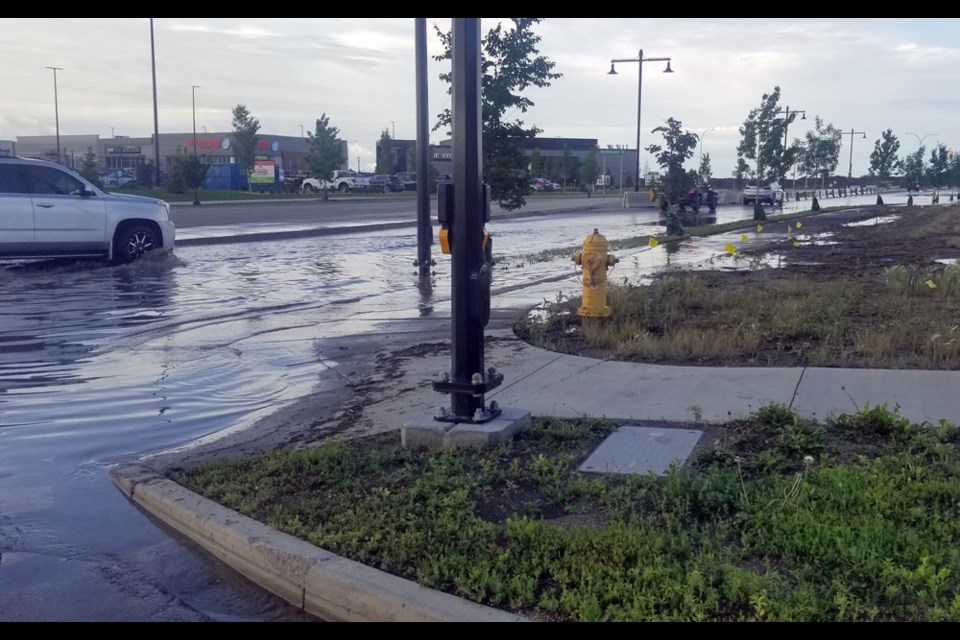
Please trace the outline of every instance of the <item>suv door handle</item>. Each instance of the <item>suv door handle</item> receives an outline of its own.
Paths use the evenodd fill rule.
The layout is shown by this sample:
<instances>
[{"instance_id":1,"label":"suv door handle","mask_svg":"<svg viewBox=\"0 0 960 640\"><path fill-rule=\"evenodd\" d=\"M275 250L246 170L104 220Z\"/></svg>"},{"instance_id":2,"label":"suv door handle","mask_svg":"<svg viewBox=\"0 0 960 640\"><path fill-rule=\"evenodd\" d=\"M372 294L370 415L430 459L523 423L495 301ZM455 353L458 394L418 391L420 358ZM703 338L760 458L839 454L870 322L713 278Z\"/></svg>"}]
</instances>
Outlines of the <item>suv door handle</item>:
<instances>
[{"instance_id":1,"label":"suv door handle","mask_svg":"<svg viewBox=\"0 0 960 640\"><path fill-rule=\"evenodd\" d=\"M36 207L37 206L41 208L53 208L54 206L53 204L45 203L36 203Z\"/></svg>"}]
</instances>

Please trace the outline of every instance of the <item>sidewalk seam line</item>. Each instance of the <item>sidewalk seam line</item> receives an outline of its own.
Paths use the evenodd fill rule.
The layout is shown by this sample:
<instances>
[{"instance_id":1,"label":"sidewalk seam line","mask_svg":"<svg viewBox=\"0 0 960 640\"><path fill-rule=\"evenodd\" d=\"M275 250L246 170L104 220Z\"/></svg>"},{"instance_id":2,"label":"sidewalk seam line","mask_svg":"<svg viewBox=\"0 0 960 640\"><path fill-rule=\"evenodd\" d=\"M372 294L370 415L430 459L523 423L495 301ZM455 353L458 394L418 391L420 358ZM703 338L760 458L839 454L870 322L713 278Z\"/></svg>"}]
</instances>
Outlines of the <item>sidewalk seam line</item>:
<instances>
[{"instance_id":1,"label":"sidewalk seam line","mask_svg":"<svg viewBox=\"0 0 960 640\"><path fill-rule=\"evenodd\" d=\"M564 356L559 354L548 362L531 372L521 378L506 386L501 387L496 393L490 395L496 395L509 389L546 368L554 363Z\"/></svg>"},{"instance_id":2,"label":"sidewalk seam line","mask_svg":"<svg viewBox=\"0 0 960 640\"><path fill-rule=\"evenodd\" d=\"M794 401L795 403L799 390L801 384L806 371L807 371L808 367L806 366L802 368L800 376L797 382L790 401L788 408L791 411L793 411Z\"/></svg>"}]
</instances>

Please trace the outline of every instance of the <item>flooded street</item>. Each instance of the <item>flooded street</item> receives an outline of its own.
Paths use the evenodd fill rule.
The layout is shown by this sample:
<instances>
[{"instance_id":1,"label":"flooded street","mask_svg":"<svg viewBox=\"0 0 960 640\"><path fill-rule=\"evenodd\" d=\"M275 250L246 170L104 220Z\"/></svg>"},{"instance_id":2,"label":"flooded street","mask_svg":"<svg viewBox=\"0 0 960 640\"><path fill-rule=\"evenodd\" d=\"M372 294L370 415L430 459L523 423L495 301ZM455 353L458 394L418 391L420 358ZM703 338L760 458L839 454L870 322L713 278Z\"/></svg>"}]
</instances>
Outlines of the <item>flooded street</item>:
<instances>
[{"instance_id":1,"label":"flooded street","mask_svg":"<svg viewBox=\"0 0 960 640\"><path fill-rule=\"evenodd\" d=\"M105 471L111 464L182 446L224 431L242 429L283 404L317 391L319 376L340 366L323 349L327 339L389 331L388 319L449 315L449 258L433 247L437 265L430 297L421 295L412 262L416 254L415 227L276 241L179 247L173 257L153 256L131 266L113 267L93 263L0 266L0 620L298 620L300 614L240 578L136 510L112 484ZM494 308L522 310L547 299L579 294L580 278L567 253L540 260L531 256L560 247L575 247L596 227L611 240L661 232L656 211L612 209L499 220L489 223L496 259ZM644 247L616 252L621 261L610 277L637 280L669 265L739 266L723 249L736 233L685 241L677 247ZM744 207L720 207L718 222L751 217ZM196 228L182 237L201 237L232 232L228 226ZM862 204L873 204L876 196L864 196Z\"/></svg>"}]
</instances>

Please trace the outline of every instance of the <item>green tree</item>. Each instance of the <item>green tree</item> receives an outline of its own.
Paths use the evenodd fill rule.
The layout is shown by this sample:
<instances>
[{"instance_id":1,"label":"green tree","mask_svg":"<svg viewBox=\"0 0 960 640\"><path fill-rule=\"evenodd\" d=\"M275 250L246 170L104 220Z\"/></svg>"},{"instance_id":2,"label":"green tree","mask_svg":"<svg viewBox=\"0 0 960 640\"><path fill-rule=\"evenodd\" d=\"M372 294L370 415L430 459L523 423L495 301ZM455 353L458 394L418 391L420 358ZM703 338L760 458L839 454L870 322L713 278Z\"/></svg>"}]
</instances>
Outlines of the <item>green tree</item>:
<instances>
[{"instance_id":1,"label":"green tree","mask_svg":"<svg viewBox=\"0 0 960 640\"><path fill-rule=\"evenodd\" d=\"M260 128L260 123L248 110L244 104L238 104L233 110L232 114L233 138L233 148L237 166L247 178L249 187L249 177L253 170L258 140L257 134Z\"/></svg>"},{"instance_id":2,"label":"green tree","mask_svg":"<svg viewBox=\"0 0 960 640\"><path fill-rule=\"evenodd\" d=\"M881 138L875 141L875 146L870 158L870 167L869 171L870 175L877 176L881 182L886 182L898 167L899 163L897 155L900 147L900 143L897 137L893 134L892 129L888 129L882 133Z\"/></svg>"},{"instance_id":3,"label":"green tree","mask_svg":"<svg viewBox=\"0 0 960 640\"><path fill-rule=\"evenodd\" d=\"M950 166L948 151L944 144L939 144L932 149L929 163L926 169L926 174L929 184L934 187L938 188L942 186L947 182Z\"/></svg>"},{"instance_id":4,"label":"green tree","mask_svg":"<svg viewBox=\"0 0 960 640\"><path fill-rule=\"evenodd\" d=\"M831 124L825 124L821 116L815 116L814 130L806 132L801 159L801 167L806 175L820 176L823 189L826 178L836 170L839 160L842 133Z\"/></svg>"},{"instance_id":5,"label":"green tree","mask_svg":"<svg viewBox=\"0 0 960 640\"><path fill-rule=\"evenodd\" d=\"M543 164L541 155L539 149L534 149L530 156L530 173L532 177L542 177L543 171Z\"/></svg>"},{"instance_id":6,"label":"green tree","mask_svg":"<svg viewBox=\"0 0 960 640\"><path fill-rule=\"evenodd\" d=\"M380 138L377 145L376 173L390 175L395 173L396 156L393 147L393 141L391 137L389 129L382 129Z\"/></svg>"},{"instance_id":7,"label":"green tree","mask_svg":"<svg viewBox=\"0 0 960 640\"><path fill-rule=\"evenodd\" d=\"M901 165L903 172L903 178L906 184L915 182L919 184L924 182L924 165L923 156L925 151L925 147L921 146L915 153L906 155L902 160Z\"/></svg>"},{"instance_id":8,"label":"green tree","mask_svg":"<svg viewBox=\"0 0 960 640\"><path fill-rule=\"evenodd\" d=\"M688 174L683 165L693 154L697 144L698 138L696 134L683 130L681 122L671 117L667 119L666 124L652 129L650 133L661 133L665 145L651 144L644 149L656 159L658 164L665 172L664 182L665 194L670 202L679 202L683 196L693 185L692 173Z\"/></svg>"},{"instance_id":9,"label":"green tree","mask_svg":"<svg viewBox=\"0 0 960 640\"><path fill-rule=\"evenodd\" d=\"M178 155L173 158L171 169L166 185L169 190L175 193L184 193L193 189L195 204L199 204L198 196L196 190L202 187L207 175L208 165L199 160L194 154Z\"/></svg>"},{"instance_id":10,"label":"green tree","mask_svg":"<svg viewBox=\"0 0 960 640\"><path fill-rule=\"evenodd\" d=\"M598 162L597 155L598 149L595 147L588 152L580 168L580 176L581 189L585 189L589 190L596 183L598 175Z\"/></svg>"},{"instance_id":11,"label":"green tree","mask_svg":"<svg viewBox=\"0 0 960 640\"><path fill-rule=\"evenodd\" d=\"M521 119L509 120L509 116L516 112L526 113L535 103L523 93L531 87L542 88L550 86L552 80L560 78L561 74L552 72L556 64L540 54L538 47L541 38L533 32L533 27L541 22L543 18L510 18L511 26L506 28L501 23L487 33L482 42L481 85L483 144L483 180L491 187L491 196L506 211L525 205L525 196L530 192L530 178L527 159L520 146L522 141L536 136L542 130L535 126L527 127ZM450 60L452 56L452 34L433 26L443 45L443 53L435 57L436 61ZM453 117L448 107L439 116L434 130L450 126ZM439 75L442 80L450 82L453 75L449 72Z\"/></svg>"},{"instance_id":12,"label":"green tree","mask_svg":"<svg viewBox=\"0 0 960 640\"><path fill-rule=\"evenodd\" d=\"M339 137L340 133L338 128L330 126L329 119L324 112L316 121L314 132L307 131L308 142L307 165L312 176L320 180L323 185L323 199L328 200L328 182L331 178L333 171L341 167L345 161L342 146Z\"/></svg>"},{"instance_id":13,"label":"green tree","mask_svg":"<svg viewBox=\"0 0 960 640\"><path fill-rule=\"evenodd\" d=\"M950 173L949 171L950 185L955 187L960 185L960 154L954 154L951 159L950 164Z\"/></svg>"},{"instance_id":14,"label":"green tree","mask_svg":"<svg viewBox=\"0 0 960 640\"><path fill-rule=\"evenodd\" d=\"M796 112L785 113L779 107L780 87L776 86L770 94L763 94L760 106L751 110L740 129L742 137L737 149L738 167L743 171L747 165L746 160L754 160L759 168L752 174L760 183L767 183L777 181L782 183L787 172L801 154L799 144L784 145L786 129L796 118Z\"/></svg>"},{"instance_id":15,"label":"green tree","mask_svg":"<svg viewBox=\"0 0 960 640\"><path fill-rule=\"evenodd\" d=\"M706 184L710 182L712 177L712 171L710 154L705 152L702 156L698 172L698 179L702 184Z\"/></svg>"},{"instance_id":16,"label":"green tree","mask_svg":"<svg viewBox=\"0 0 960 640\"><path fill-rule=\"evenodd\" d=\"M99 167L96 154L91 147L88 147L88 151L82 156L79 171L80 175L97 186L103 188L99 173Z\"/></svg>"}]
</instances>

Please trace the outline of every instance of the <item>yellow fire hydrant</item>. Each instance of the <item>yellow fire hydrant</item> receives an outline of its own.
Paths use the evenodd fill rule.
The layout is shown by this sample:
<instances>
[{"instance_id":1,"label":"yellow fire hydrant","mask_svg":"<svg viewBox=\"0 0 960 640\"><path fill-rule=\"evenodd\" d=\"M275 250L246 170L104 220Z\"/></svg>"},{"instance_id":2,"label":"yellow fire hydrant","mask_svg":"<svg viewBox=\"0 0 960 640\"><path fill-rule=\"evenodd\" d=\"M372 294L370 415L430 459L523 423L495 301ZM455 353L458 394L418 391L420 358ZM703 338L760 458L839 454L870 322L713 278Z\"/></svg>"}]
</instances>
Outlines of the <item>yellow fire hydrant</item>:
<instances>
[{"instance_id":1,"label":"yellow fire hydrant","mask_svg":"<svg viewBox=\"0 0 960 640\"><path fill-rule=\"evenodd\" d=\"M583 279L583 289L582 304L577 311L581 317L606 317L610 315L610 310L606 303L607 270L619 262L618 258L608 253L608 240L595 229L592 234L586 237L582 246L582 251L574 255L572 259L575 264L582 267Z\"/></svg>"}]
</instances>

